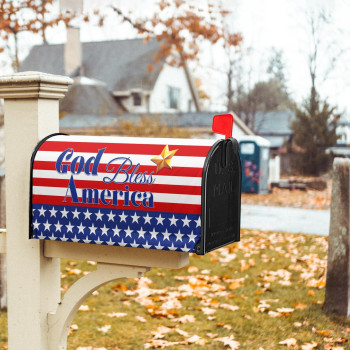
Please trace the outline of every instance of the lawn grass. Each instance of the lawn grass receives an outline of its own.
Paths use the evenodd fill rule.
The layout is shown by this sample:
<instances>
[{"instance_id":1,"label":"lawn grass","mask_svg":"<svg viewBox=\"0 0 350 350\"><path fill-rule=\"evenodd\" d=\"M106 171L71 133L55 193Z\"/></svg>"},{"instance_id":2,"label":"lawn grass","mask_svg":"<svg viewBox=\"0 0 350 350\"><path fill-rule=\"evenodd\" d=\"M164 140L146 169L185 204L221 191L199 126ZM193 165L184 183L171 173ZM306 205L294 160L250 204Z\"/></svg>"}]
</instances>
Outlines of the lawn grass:
<instances>
[{"instance_id":1,"label":"lawn grass","mask_svg":"<svg viewBox=\"0 0 350 350\"><path fill-rule=\"evenodd\" d=\"M189 267L179 270L153 269L139 280L123 279L107 284L84 302L85 311L79 311L73 321L77 329L72 331L68 339L68 349L88 348L123 349L141 349L163 345L167 349L220 349L231 348L249 349L282 349L288 347L278 343L293 337L297 345L291 348L303 349L303 345L314 342L315 349L350 349L350 322L343 318L325 315L322 311L324 296L327 238L309 235L299 235L248 230L242 230L241 242L220 249L204 256L191 255ZM96 266L92 263L73 261L62 261L62 284L64 291L86 271L94 270ZM0 349L6 349L7 344L6 329L6 312L0 314Z\"/></svg>"}]
</instances>

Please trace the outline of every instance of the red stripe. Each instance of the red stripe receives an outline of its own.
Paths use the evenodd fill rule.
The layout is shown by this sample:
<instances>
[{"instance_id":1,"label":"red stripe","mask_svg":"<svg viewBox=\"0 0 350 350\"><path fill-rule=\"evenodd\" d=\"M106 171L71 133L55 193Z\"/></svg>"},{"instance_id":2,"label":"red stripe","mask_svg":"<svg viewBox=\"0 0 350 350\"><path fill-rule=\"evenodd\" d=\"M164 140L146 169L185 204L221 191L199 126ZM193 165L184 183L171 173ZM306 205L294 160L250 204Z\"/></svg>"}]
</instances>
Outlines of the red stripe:
<instances>
[{"instance_id":1,"label":"red stripe","mask_svg":"<svg viewBox=\"0 0 350 350\"><path fill-rule=\"evenodd\" d=\"M159 185L155 184L151 185L139 184L127 184L119 185L121 184L112 183L106 184L101 181L97 181L75 180L76 188L82 189L86 188L95 189L107 189L112 191L115 190L125 190L125 185L128 185L130 191L139 191L141 192L152 191L152 193L165 193L180 194L201 195L201 186L194 186L172 185ZM69 179L60 179L38 178L33 178L33 186L57 187L68 188Z\"/></svg>"},{"instance_id":2,"label":"red stripe","mask_svg":"<svg viewBox=\"0 0 350 350\"><path fill-rule=\"evenodd\" d=\"M154 203L154 208L146 208L142 206L135 208L130 206L126 206L118 205L118 206L98 204L98 205L79 203L71 203L71 199L69 196L66 201L67 202L63 202L63 197L57 196L53 196L33 195L32 198L33 204L42 204L59 205L75 207L91 207L111 209L131 210L144 211L168 212L172 213L193 214L201 215L201 205L188 204L166 203Z\"/></svg>"},{"instance_id":3,"label":"red stripe","mask_svg":"<svg viewBox=\"0 0 350 350\"><path fill-rule=\"evenodd\" d=\"M163 168L157 176L173 176L194 177L202 177L203 168L179 167L174 167L170 169ZM56 162L42 161L34 161L33 169L38 170L56 170L55 166ZM148 166L140 165L137 171L143 173L147 171L148 175L153 171L155 174L156 166ZM106 172L106 168L107 164L99 164L98 171L101 173ZM129 175L134 167L128 171ZM63 164L70 164L67 162L63 162ZM115 170L118 169L116 164Z\"/></svg>"},{"instance_id":4,"label":"red stripe","mask_svg":"<svg viewBox=\"0 0 350 350\"><path fill-rule=\"evenodd\" d=\"M62 152L69 148L73 148L74 152L80 152L97 153L99 149L106 148L105 153L124 154L153 155L159 155L166 145L142 144L111 143L78 142L68 142L50 141L48 140L40 147L40 151L51 151ZM176 156L191 156L206 157L211 147L212 146L183 145L170 145L169 148L170 151L177 149Z\"/></svg>"}]
</instances>

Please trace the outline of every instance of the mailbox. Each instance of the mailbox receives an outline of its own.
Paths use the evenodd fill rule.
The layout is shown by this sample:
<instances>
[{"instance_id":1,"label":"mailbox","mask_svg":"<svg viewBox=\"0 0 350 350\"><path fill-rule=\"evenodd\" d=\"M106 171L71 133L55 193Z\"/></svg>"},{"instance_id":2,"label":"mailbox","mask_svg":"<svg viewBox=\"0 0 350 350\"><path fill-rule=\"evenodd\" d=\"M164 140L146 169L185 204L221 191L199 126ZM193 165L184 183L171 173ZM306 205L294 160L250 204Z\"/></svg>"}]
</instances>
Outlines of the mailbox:
<instances>
[{"instance_id":1,"label":"mailbox","mask_svg":"<svg viewBox=\"0 0 350 350\"><path fill-rule=\"evenodd\" d=\"M220 140L153 138L74 136L54 134L41 141L32 155L31 191L30 238L37 239L132 247L139 248L192 252L203 254L240 239L241 166L238 151L238 143L232 137Z\"/></svg>"}]
</instances>

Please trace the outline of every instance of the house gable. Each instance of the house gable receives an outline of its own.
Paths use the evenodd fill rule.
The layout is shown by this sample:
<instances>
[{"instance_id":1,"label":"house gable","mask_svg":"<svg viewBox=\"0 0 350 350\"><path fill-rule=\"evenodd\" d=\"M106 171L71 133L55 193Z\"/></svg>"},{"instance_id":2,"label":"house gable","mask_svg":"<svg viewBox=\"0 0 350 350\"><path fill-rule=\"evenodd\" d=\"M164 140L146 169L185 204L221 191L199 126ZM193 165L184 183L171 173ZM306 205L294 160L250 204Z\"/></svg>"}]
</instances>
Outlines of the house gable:
<instances>
[{"instance_id":1,"label":"house gable","mask_svg":"<svg viewBox=\"0 0 350 350\"><path fill-rule=\"evenodd\" d=\"M160 74L150 95L150 113L159 113L188 112L192 112L196 111L196 105L184 67L175 67L165 64Z\"/></svg>"}]
</instances>

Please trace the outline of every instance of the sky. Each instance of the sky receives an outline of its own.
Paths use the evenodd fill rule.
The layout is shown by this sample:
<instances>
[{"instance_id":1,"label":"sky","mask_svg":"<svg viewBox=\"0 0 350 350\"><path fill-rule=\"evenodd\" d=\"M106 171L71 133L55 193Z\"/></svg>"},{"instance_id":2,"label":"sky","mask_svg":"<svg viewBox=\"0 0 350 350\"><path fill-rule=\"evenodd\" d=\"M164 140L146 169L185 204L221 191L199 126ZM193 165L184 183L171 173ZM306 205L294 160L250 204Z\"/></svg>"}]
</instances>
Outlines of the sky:
<instances>
[{"instance_id":1,"label":"sky","mask_svg":"<svg viewBox=\"0 0 350 350\"><path fill-rule=\"evenodd\" d=\"M283 56L285 61L289 92L297 102L301 102L307 95L310 90L310 79L308 69L308 55L310 51L310 32L308 21L311 13L316 13L322 9L331 14L332 21L321 31L322 41L320 47L319 77L322 78L331 60L335 59L335 67L329 74L326 80L320 78L319 91L322 98L326 98L332 104L338 105L340 111L346 111L350 116L350 27L348 19L350 15L350 0L222 0L223 7L227 8L233 12L228 23L233 30L242 33L244 40L243 49L249 49L246 60L246 66L250 73L249 77L251 82L267 79L266 70L272 47L283 52ZM225 67L226 60L220 48L203 45L200 61L191 65L194 75L200 77L204 88L211 97L211 109L221 109L224 104L224 92L226 85L225 76L216 68ZM81 26L81 41L109 40L135 37L135 31L127 24L122 24L114 15L107 17L104 28L99 28L88 24ZM155 0L84 0L84 8L100 7L112 3L131 11L133 17L151 14L154 7ZM50 43L60 43L65 41L65 28L61 26L48 32L48 39ZM21 36L20 39L23 49L22 60L33 44L40 44L40 42ZM207 0L197 0L193 2L207 3ZM339 51L344 51L340 56L336 55Z\"/></svg>"}]
</instances>

